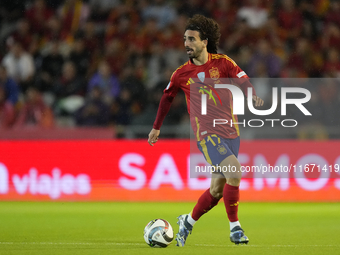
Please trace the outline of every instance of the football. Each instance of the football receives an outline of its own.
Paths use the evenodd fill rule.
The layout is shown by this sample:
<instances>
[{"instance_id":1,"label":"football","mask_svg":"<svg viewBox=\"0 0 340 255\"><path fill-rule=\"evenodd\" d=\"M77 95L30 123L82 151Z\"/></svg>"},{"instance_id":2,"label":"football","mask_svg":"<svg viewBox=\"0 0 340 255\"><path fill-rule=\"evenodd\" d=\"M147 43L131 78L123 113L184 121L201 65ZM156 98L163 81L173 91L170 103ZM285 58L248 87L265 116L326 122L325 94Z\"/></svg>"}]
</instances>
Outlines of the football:
<instances>
[{"instance_id":1,"label":"football","mask_svg":"<svg viewBox=\"0 0 340 255\"><path fill-rule=\"evenodd\" d=\"M144 239L147 244L151 247L160 248L164 248L171 244L173 240L174 235L172 227L169 222L163 219L154 219L148 223L144 229Z\"/></svg>"}]
</instances>

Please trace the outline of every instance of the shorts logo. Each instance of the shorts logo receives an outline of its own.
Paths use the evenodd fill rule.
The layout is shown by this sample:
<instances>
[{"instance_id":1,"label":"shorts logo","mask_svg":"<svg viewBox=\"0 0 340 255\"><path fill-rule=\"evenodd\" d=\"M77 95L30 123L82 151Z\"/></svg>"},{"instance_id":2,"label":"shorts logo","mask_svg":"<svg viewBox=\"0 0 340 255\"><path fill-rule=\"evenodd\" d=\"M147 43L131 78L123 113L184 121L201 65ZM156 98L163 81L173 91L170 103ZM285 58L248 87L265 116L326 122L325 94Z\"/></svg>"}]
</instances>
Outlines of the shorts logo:
<instances>
[{"instance_id":1,"label":"shorts logo","mask_svg":"<svg viewBox=\"0 0 340 255\"><path fill-rule=\"evenodd\" d=\"M227 153L227 149L222 145L218 145L217 148L218 152L222 155L225 155Z\"/></svg>"},{"instance_id":2,"label":"shorts logo","mask_svg":"<svg viewBox=\"0 0 340 255\"><path fill-rule=\"evenodd\" d=\"M210 69L209 72L211 79L216 80L220 77L220 75L219 71L217 67L214 67Z\"/></svg>"}]
</instances>

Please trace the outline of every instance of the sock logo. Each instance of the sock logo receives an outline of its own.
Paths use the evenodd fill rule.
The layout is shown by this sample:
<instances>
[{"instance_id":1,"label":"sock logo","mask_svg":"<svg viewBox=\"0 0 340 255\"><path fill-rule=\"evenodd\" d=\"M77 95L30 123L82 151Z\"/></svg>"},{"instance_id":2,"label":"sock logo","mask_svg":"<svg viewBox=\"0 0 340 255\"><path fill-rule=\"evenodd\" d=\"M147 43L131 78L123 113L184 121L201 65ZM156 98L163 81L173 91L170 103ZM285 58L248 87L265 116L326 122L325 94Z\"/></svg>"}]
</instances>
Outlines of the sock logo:
<instances>
[{"instance_id":1,"label":"sock logo","mask_svg":"<svg viewBox=\"0 0 340 255\"><path fill-rule=\"evenodd\" d=\"M239 204L239 202L237 202L233 204L230 204L230 206L238 206Z\"/></svg>"}]
</instances>

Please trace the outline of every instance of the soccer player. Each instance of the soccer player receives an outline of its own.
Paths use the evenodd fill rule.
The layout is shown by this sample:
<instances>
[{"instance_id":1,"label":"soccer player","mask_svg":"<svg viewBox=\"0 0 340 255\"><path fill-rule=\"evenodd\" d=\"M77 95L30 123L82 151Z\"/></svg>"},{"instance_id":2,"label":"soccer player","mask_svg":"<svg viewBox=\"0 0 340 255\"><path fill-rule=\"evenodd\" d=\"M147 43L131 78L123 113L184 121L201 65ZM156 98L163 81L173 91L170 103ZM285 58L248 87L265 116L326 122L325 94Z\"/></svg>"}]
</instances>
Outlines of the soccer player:
<instances>
[{"instance_id":1,"label":"soccer player","mask_svg":"<svg viewBox=\"0 0 340 255\"><path fill-rule=\"evenodd\" d=\"M239 192L239 187L242 174L240 170L241 166L237 158L240 144L238 125L221 125L214 129L209 114L205 115L201 114L200 104L190 103L194 100L199 101L201 99L194 99L190 91L190 86L201 86L203 92L209 89L208 84L198 82L194 83L194 79L201 81L207 79L228 78L235 81L235 83L243 92L247 96L248 87L254 89L245 72L240 69L234 61L224 54L217 54L217 49L220 33L218 24L212 19L199 15L194 15L188 22L184 35L184 45L190 60L181 66L173 73L161 99L157 115L148 139L150 146L156 143L160 134L160 128L170 108L171 104L179 89L183 90L186 96L188 109L192 126L197 138L198 147L209 164L216 166L238 169L235 173L224 171L212 173L210 188L204 192L191 212L178 216L179 231L176 236L177 246L184 246L187 238L197 220L215 206L222 197L230 223L230 241L236 244L248 243L249 239L244 233L238 218ZM231 119L237 122L237 116L233 116L232 103L232 95L227 93L226 97L229 102L223 102L223 107L216 108L216 112L221 112L227 119ZM252 98L255 106L263 106L263 100L254 94Z\"/></svg>"}]
</instances>

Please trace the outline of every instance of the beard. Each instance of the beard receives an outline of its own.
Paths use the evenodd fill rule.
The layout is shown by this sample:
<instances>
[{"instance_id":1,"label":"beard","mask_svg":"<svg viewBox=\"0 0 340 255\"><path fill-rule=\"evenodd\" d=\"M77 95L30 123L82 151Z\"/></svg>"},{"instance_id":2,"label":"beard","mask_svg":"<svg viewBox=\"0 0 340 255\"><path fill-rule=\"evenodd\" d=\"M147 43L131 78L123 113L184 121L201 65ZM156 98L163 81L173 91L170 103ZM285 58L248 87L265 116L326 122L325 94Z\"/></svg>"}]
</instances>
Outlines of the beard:
<instances>
[{"instance_id":1,"label":"beard","mask_svg":"<svg viewBox=\"0 0 340 255\"><path fill-rule=\"evenodd\" d=\"M191 59L198 58L201 54L203 50L203 46L202 48L196 48L196 50L192 50L192 53L188 53L189 58Z\"/></svg>"}]
</instances>

